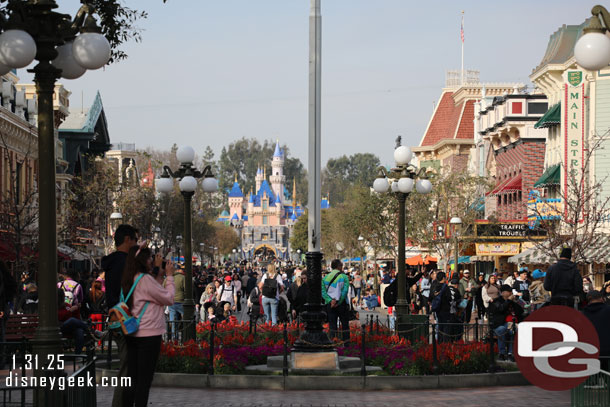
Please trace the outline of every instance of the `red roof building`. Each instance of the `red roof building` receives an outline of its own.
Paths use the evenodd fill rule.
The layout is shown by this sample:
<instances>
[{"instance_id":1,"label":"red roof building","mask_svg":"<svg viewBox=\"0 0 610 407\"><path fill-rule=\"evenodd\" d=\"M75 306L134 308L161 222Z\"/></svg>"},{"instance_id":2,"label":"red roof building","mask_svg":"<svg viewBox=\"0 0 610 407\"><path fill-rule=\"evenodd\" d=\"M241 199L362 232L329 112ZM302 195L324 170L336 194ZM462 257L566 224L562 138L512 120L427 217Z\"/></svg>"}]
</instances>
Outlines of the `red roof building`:
<instances>
[{"instance_id":1,"label":"red roof building","mask_svg":"<svg viewBox=\"0 0 610 407\"><path fill-rule=\"evenodd\" d=\"M470 152L475 143L474 118L474 102L481 98L484 87L489 95L500 95L511 92L515 84L490 84L486 85L469 83L461 86L447 88L443 89L441 96L419 145L412 150L419 159L420 166L434 168L439 172L467 170Z\"/></svg>"}]
</instances>

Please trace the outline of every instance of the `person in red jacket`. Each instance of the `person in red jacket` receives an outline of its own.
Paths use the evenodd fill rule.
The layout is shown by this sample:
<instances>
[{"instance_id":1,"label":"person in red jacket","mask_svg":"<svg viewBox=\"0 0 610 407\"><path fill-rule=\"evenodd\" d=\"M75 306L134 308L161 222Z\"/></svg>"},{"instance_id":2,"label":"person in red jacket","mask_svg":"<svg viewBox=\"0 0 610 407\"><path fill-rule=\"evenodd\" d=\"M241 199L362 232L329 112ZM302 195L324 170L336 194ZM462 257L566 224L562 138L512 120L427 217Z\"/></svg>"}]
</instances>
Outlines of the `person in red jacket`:
<instances>
[{"instance_id":1,"label":"person in red jacket","mask_svg":"<svg viewBox=\"0 0 610 407\"><path fill-rule=\"evenodd\" d=\"M62 288L58 288L57 292L58 300L58 320L60 324L60 330L63 335L72 335L75 342L75 353L78 354L82 353L85 340L85 334L98 340L103 337L103 333L98 331L91 332L88 325L80 319L80 313L78 305L70 305L65 302L65 294Z\"/></svg>"}]
</instances>

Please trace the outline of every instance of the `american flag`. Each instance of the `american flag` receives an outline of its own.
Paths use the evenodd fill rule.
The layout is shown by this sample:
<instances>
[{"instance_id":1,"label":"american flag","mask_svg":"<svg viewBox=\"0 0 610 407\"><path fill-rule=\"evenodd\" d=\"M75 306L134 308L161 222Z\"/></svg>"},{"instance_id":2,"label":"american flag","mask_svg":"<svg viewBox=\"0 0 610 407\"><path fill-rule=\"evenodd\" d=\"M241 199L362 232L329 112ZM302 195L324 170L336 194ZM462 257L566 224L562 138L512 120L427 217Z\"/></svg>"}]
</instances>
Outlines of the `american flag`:
<instances>
[{"instance_id":1,"label":"american flag","mask_svg":"<svg viewBox=\"0 0 610 407\"><path fill-rule=\"evenodd\" d=\"M462 12L461 28L460 32L461 36L461 40L463 44L464 42L464 17Z\"/></svg>"}]
</instances>

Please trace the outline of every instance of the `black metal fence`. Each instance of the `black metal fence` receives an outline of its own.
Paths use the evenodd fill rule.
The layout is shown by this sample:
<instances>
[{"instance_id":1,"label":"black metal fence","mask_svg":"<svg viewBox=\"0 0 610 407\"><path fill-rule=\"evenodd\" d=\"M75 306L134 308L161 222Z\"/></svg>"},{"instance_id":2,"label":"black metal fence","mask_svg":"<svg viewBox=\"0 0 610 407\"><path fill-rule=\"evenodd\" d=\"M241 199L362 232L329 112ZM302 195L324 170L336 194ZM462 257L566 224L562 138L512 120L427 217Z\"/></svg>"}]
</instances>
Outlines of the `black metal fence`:
<instances>
[{"instance_id":1,"label":"black metal fence","mask_svg":"<svg viewBox=\"0 0 610 407\"><path fill-rule=\"evenodd\" d=\"M610 357L600 357L601 365L602 370L598 373L589 377L581 384L571 390L571 403L572 407L605 407L610 406Z\"/></svg>"}]
</instances>

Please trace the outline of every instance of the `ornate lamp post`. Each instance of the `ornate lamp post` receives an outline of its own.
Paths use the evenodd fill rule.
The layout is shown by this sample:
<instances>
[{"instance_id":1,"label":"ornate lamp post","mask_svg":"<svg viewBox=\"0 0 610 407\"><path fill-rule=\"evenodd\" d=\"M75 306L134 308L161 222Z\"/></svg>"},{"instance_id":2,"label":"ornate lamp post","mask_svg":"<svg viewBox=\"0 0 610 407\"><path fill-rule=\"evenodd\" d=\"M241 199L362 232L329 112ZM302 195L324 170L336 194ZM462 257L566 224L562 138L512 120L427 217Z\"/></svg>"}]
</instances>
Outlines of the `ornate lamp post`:
<instances>
[{"instance_id":1,"label":"ornate lamp post","mask_svg":"<svg viewBox=\"0 0 610 407\"><path fill-rule=\"evenodd\" d=\"M587 27L584 28L583 33L584 33L574 46L574 55L578 64L587 70L596 71L607 67L610 63L610 39L607 35L607 32L610 28L610 14L607 9L600 5L596 5L591 11L592 17Z\"/></svg>"},{"instance_id":2,"label":"ornate lamp post","mask_svg":"<svg viewBox=\"0 0 610 407\"><path fill-rule=\"evenodd\" d=\"M183 146L178 149L176 155L181 165L178 170L173 171L167 166L163 166L163 173L160 178L156 180L157 191L163 193L167 193L173 190L174 183L172 179L180 179L179 186L181 192L184 198L184 240L185 276L185 288L184 319L188 321L194 321L194 311L195 305L193 300L192 277L192 257L191 202L192 198L197 187L197 179L203 178L202 185L204 192L215 192L218 188L218 182L214 177L211 170L211 166L207 166L201 171L197 170L193 164L195 153L191 147L187 146ZM185 336L190 339L194 339L195 335L195 327L192 323L185 333Z\"/></svg>"},{"instance_id":3,"label":"ornate lamp post","mask_svg":"<svg viewBox=\"0 0 610 407\"><path fill-rule=\"evenodd\" d=\"M432 189L432 185L430 181L425 178L425 168L418 169L410 163L412 156L412 152L409 147L400 145L400 136L397 141L397 146L394 152L394 158L397 166L388 173L384 167L379 167L379 174L373 185L374 190L379 193L386 193L390 188L399 202L398 219L398 272L397 276L398 292L396 305L397 329L400 336L404 335L407 316L409 312L406 296L405 249L405 203L407 198L412 191L414 187L418 193L425 194L430 193Z\"/></svg>"},{"instance_id":4,"label":"ornate lamp post","mask_svg":"<svg viewBox=\"0 0 610 407\"><path fill-rule=\"evenodd\" d=\"M9 1L0 22L1 33L0 38L0 74L7 74L12 68L25 68L36 59L39 63L29 71L34 73L38 103L38 146L39 156L38 185L39 207L39 324L33 343L34 349L41 360L47 360L47 355L60 353L61 348L57 317L56 271L57 267L56 203L56 164L53 103L54 85L58 78L75 79L84 74L87 69L99 69L110 60L111 48L92 15L95 9L89 2L85 0L73 19L67 14L52 11L58 6L54 0L27 1ZM54 397L45 397L37 391L35 401L39 405L55 405Z\"/></svg>"}]
</instances>

